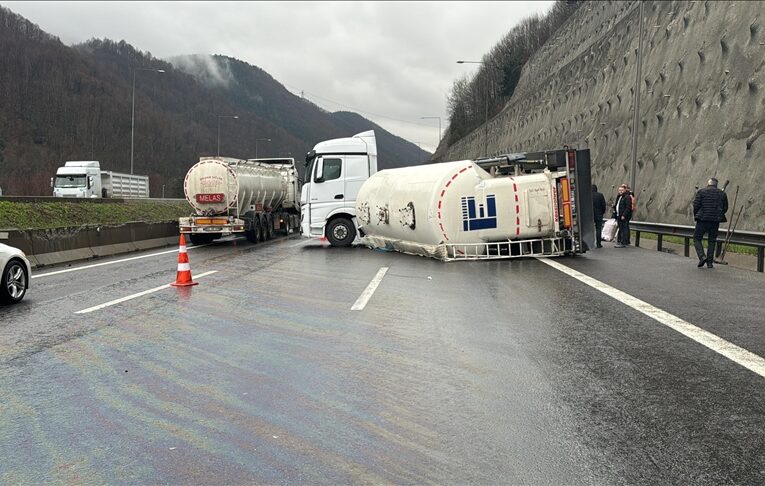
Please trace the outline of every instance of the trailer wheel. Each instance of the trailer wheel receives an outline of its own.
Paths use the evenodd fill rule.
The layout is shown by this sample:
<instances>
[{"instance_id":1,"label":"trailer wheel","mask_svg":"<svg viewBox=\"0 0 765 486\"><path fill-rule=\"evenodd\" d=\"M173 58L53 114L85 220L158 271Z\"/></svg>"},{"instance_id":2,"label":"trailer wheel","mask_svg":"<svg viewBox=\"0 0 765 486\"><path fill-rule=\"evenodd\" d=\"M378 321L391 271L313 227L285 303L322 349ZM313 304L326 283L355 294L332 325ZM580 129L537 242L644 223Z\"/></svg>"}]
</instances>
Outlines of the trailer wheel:
<instances>
[{"instance_id":1,"label":"trailer wheel","mask_svg":"<svg viewBox=\"0 0 765 486\"><path fill-rule=\"evenodd\" d=\"M280 232L285 236L288 236L290 227L289 224L289 216L285 216L281 218L280 228Z\"/></svg>"},{"instance_id":2,"label":"trailer wheel","mask_svg":"<svg viewBox=\"0 0 765 486\"><path fill-rule=\"evenodd\" d=\"M267 234L267 239L271 240L274 236L274 225L273 218L270 214L267 218L267 229L268 227Z\"/></svg>"},{"instance_id":3,"label":"trailer wheel","mask_svg":"<svg viewBox=\"0 0 765 486\"><path fill-rule=\"evenodd\" d=\"M349 246L354 240L356 236L356 232L353 222L345 218L338 218L331 221L328 226L326 234L329 241L332 246L343 247Z\"/></svg>"},{"instance_id":4,"label":"trailer wheel","mask_svg":"<svg viewBox=\"0 0 765 486\"><path fill-rule=\"evenodd\" d=\"M260 224L261 234L262 241L267 241L269 238L267 219L263 217Z\"/></svg>"},{"instance_id":5,"label":"trailer wheel","mask_svg":"<svg viewBox=\"0 0 765 486\"><path fill-rule=\"evenodd\" d=\"M247 240L252 243L256 243L258 242L257 237L257 233L255 229L250 229L244 232L244 234Z\"/></svg>"}]
</instances>

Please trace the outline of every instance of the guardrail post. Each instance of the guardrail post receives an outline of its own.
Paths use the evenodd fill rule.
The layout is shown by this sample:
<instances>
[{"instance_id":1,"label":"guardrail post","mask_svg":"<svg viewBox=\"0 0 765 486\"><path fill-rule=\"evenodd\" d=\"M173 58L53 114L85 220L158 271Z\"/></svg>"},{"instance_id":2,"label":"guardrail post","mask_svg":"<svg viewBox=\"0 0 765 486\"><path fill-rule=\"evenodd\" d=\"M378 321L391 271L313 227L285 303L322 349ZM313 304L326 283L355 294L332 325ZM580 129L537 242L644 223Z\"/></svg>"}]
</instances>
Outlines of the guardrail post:
<instances>
[{"instance_id":1,"label":"guardrail post","mask_svg":"<svg viewBox=\"0 0 765 486\"><path fill-rule=\"evenodd\" d=\"M758 247L757 250L757 271L762 273L765 269L765 247Z\"/></svg>"},{"instance_id":2,"label":"guardrail post","mask_svg":"<svg viewBox=\"0 0 765 486\"><path fill-rule=\"evenodd\" d=\"M684 255L685 257L689 257L690 255L690 239L689 237L685 237L684 240Z\"/></svg>"},{"instance_id":3,"label":"guardrail post","mask_svg":"<svg viewBox=\"0 0 765 486\"><path fill-rule=\"evenodd\" d=\"M663 245L663 235L661 234L657 234L657 251L662 251Z\"/></svg>"},{"instance_id":4,"label":"guardrail post","mask_svg":"<svg viewBox=\"0 0 765 486\"><path fill-rule=\"evenodd\" d=\"M640 243L640 231L635 231L635 247L639 247Z\"/></svg>"}]
</instances>

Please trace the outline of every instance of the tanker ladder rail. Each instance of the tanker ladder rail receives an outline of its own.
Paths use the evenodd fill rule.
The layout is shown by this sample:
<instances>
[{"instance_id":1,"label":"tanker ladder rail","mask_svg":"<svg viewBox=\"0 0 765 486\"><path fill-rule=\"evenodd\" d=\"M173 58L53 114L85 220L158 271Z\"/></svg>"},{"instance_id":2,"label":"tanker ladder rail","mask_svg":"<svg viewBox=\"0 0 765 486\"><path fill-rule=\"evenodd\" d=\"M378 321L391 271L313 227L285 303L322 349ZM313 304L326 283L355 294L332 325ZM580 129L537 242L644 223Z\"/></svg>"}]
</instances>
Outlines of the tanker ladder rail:
<instances>
[{"instance_id":1,"label":"tanker ladder rail","mask_svg":"<svg viewBox=\"0 0 765 486\"><path fill-rule=\"evenodd\" d=\"M547 238L513 241L461 244L444 244L448 253L444 261L473 260L487 260L534 257L553 257L574 253L573 240L569 237L560 236Z\"/></svg>"}]
</instances>

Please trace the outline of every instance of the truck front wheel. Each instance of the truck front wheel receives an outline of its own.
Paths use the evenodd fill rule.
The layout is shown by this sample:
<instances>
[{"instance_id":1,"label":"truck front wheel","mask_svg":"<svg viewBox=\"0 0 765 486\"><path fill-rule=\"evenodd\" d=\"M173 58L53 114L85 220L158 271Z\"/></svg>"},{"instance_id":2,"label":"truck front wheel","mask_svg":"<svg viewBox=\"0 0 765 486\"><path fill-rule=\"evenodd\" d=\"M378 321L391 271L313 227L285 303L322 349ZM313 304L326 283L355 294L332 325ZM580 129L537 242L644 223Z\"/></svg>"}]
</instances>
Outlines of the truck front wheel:
<instances>
[{"instance_id":1,"label":"truck front wheel","mask_svg":"<svg viewBox=\"0 0 765 486\"><path fill-rule=\"evenodd\" d=\"M356 231L353 222L346 218L338 218L331 221L326 230L327 238L332 246L343 247L349 246L354 240L356 236Z\"/></svg>"}]
</instances>

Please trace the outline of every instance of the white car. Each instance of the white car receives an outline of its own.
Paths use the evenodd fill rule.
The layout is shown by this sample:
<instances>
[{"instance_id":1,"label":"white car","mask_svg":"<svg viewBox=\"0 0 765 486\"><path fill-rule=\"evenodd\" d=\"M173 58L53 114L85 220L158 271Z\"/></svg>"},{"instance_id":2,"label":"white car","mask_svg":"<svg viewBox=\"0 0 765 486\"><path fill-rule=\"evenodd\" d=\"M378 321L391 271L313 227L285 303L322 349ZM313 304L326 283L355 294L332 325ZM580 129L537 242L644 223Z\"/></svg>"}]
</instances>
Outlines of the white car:
<instances>
[{"instance_id":1,"label":"white car","mask_svg":"<svg viewBox=\"0 0 765 486\"><path fill-rule=\"evenodd\" d=\"M31 265L23 252L16 248L0 243L0 266L2 273L0 280L0 303L5 304L16 303L22 300L28 288L31 274Z\"/></svg>"}]
</instances>

